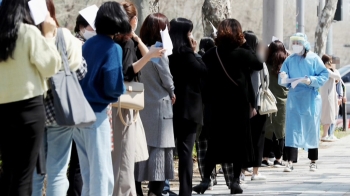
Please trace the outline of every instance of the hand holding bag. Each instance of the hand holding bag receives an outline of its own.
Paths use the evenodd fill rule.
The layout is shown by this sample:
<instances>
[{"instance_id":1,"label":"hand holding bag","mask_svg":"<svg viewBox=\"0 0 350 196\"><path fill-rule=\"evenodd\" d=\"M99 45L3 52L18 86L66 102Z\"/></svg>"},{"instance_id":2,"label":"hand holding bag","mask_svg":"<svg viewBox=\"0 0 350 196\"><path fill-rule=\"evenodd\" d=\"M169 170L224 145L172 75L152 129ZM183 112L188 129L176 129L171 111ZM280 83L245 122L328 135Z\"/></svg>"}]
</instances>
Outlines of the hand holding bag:
<instances>
[{"instance_id":1,"label":"hand holding bag","mask_svg":"<svg viewBox=\"0 0 350 196\"><path fill-rule=\"evenodd\" d=\"M143 83L133 81L131 82L126 82L125 80L124 84L126 88L126 93L120 96L118 101L117 102L112 104L113 107L118 107L118 111L121 122L126 126L129 126L137 121L139 113L139 110L143 110L144 106L144 87ZM135 115L134 113L133 121L127 124L124 119L122 115L121 111L122 107L124 109L130 109L135 110Z\"/></svg>"},{"instance_id":2,"label":"hand holding bag","mask_svg":"<svg viewBox=\"0 0 350 196\"><path fill-rule=\"evenodd\" d=\"M219 61L224 71L229 79L237 86L239 86L229 75L226 71L226 69L225 69L223 64L219 56L217 48L216 49L216 53ZM254 107L251 106L251 104L249 104L250 106L250 118L254 117L257 113Z\"/></svg>"},{"instance_id":3,"label":"hand holding bag","mask_svg":"<svg viewBox=\"0 0 350 196\"><path fill-rule=\"evenodd\" d=\"M276 104L277 102L275 97L272 93L268 87L269 86L269 82L267 79L265 85L264 76L264 67L260 72L260 78L262 87L259 93L259 100L258 100L260 104L259 110L259 114L262 115L268 114L269 115L273 113L277 113L278 110Z\"/></svg>"},{"instance_id":4,"label":"hand holding bag","mask_svg":"<svg viewBox=\"0 0 350 196\"><path fill-rule=\"evenodd\" d=\"M69 69L69 65L67 51L62 29L58 27L56 42L57 47L62 59L63 69L49 79L49 84L52 92L55 115L57 125L70 127L71 126L77 127L90 126L96 121L96 117L94 112L85 97L82 90L75 72L73 72Z\"/></svg>"}]
</instances>

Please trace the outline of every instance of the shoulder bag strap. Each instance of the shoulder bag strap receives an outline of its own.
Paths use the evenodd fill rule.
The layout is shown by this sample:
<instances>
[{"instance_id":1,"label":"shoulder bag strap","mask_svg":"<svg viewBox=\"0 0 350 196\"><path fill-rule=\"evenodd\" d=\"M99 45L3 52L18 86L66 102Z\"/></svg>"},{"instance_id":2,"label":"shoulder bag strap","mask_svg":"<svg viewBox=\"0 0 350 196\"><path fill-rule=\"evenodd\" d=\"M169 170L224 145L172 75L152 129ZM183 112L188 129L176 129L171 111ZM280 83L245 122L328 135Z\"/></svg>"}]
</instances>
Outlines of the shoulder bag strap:
<instances>
[{"instance_id":1,"label":"shoulder bag strap","mask_svg":"<svg viewBox=\"0 0 350 196\"><path fill-rule=\"evenodd\" d=\"M62 61L63 67L65 71L66 76L71 75L71 72L69 68L69 64L65 41L62 28L57 28L56 43L57 48L60 54Z\"/></svg>"},{"instance_id":2,"label":"shoulder bag strap","mask_svg":"<svg viewBox=\"0 0 350 196\"><path fill-rule=\"evenodd\" d=\"M261 89L263 90L267 90L267 86L265 84L265 79L264 75L265 77L264 71L264 67L263 69L259 71L260 75Z\"/></svg>"},{"instance_id":3,"label":"shoulder bag strap","mask_svg":"<svg viewBox=\"0 0 350 196\"><path fill-rule=\"evenodd\" d=\"M216 49L216 53L219 61L224 71L229 79L237 86L239 85L229 76L229 75L224 67L224 66L219 56L217 46Z\"/></svg>"}]
</instances>

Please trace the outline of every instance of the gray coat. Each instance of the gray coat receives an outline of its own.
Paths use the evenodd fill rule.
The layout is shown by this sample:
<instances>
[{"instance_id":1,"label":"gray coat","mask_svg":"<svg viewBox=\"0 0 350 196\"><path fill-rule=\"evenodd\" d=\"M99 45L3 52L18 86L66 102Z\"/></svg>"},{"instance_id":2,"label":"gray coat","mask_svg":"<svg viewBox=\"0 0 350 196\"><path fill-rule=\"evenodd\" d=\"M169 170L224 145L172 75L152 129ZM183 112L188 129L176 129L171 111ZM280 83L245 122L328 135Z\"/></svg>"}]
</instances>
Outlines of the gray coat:
<instances>
[{"instance_id":1,"label":"gray coat","mask_svg":"<svg viewBox=\"0 0 350 196\"><path fill-rule=\"evenodd\" d=\"M173 108L171 102L171 98L174 94L174 88L173 78L170 72L169 66L169 62L168 57L164 56L160 58L158 63L154 63L153 61L150 61L142 68L140 76L140 82L144 83L145 95L145 108L139 112L143 123L147 141L147 145L152 147L165 148L170 148L175 147L174 139L173 124Z\"/></svg>"}]
</instances>

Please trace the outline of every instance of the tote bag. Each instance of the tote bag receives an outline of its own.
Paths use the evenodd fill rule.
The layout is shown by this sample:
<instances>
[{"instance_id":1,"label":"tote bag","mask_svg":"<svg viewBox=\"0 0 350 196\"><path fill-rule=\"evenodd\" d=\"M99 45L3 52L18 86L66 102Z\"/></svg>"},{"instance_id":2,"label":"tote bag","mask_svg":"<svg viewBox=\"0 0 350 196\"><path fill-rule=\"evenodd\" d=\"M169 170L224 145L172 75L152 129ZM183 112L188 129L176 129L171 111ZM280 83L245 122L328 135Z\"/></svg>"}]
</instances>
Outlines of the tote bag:
<instances>
[{"instance_id":1,"label":"tote bag","mask_svg":"<svg viewBox=\"0 0 350 196\"><path fill-rule=\"evenodd\" d=\"M62 29L58 27L56 42L57 47L62 59L63 69L49 79L49 84L51 88L53 99L56 121L57 125L71 127L71 126L78 127L90 126L96 121L96 117L94 112L85 97L82 90L75 72L73 72L69 69L69 65L67 51Z\"/></svg>"}]
</instances>

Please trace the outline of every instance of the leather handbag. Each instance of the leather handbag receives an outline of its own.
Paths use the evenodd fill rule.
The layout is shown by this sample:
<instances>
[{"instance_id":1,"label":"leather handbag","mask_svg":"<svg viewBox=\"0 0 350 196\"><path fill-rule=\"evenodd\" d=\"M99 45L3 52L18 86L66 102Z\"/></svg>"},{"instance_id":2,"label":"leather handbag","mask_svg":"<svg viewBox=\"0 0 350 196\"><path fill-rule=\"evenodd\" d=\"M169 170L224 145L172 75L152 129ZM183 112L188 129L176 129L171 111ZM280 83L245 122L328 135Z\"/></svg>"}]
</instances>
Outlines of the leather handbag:
<instances>
[{"instance_id":1,"label":"leather handbag","mask_svg":"<svg viewBox=\"0 0 350 196\"><path fill-rule=\"evenodd\" d=\"M61 28L58 28L56 42L57 47L62 59L63 69L49 79L49 84L51 88L52 95L56 121L57 125L71 127L79 127L90 126L96 121L96 117L94 112L90 105L86 99L79 83L76 73L70 70L65 40L64 39L63 33Z\"/></svg>"},{"instance_id":2,"label":"leather handbag","mask_svg":"<svg viewBox=\"0 0 350 196\"><path fill-rule=\"evenodd\" d=\"M268 87L269 85L269 80L266 80L266 84L265 85L265 80L264 67L260 72L261 89L260 90L258 100L258 105L260 105L259 110L259 114L262 115L268 114L269 115L273 113L277 113L278 110L276 104L277 102L275 97L272 93Z\"/></svg>"},{"instance_id":3,"label":"leather handbag","mask_svg":"<svg viewBox=\"0 0 350 196\"><path fill-rule=\"evenodd\" d=\"M144 87L143 83L133 81L129 82L124 81L124 84L126 88L126 93L120 96L118 101L117 102L112 104L113 107L118 107L118 111L121 122L126 126L130 126L133 123L137 121L139 113L139 111L144 109ZM134 115L133 121L127 124L124 119L121 112L122 107L124 109L131 109L136 111Z\"/></svg>"},{"instance_id":4,"label":"leather handbag","mask_svg":"<svg viewBox=\"0 0 350 196\"><path fill-rule=\"evenodd\" d=\"M229 75L226 70L222 62L220 57L219 56L217 49L216 47L216 53L219 61L225 73L230 80L237 86L239 86ZM256 112L254 113L255 108L252 107L250 103L249 106L250 104L250 118L254 117L256 114Z\"/></svg>"}]
</instances>

